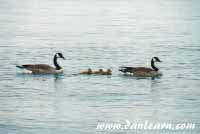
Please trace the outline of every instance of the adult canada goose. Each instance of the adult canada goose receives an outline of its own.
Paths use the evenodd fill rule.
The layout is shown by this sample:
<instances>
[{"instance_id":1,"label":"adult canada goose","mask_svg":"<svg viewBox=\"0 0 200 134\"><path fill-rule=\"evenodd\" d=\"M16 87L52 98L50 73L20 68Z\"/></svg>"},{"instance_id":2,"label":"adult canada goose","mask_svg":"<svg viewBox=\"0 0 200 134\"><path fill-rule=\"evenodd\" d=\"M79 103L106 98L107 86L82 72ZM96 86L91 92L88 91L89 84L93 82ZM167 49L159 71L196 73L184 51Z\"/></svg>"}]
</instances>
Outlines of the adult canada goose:
<instances>
[{"instance_id":1,"label":"adult canada goose","mask_svg":"<svg viewBox=\"0 0 200 134\"><path fill-rule=\"evenodd\" d=\"M120 67L119 71L123 72L124 73L128 73L126 72L130 73L134 73L132 74L136 76L151 77L163 75L159 72L159 69L155 66L155 62L163 62L157 57L153 57L151 61L151 67L153 68L139 67Z\"/></svg>"},{"instance_id":2,"label":"adult canada goose","mask_svg":"<svg viewBox=\"0 0 200 134\"><path fill-rule=\"evenodd\" d=\"M60 58L64 59L65 61L65 59L62 54L63 53L57 53L54 55L53 62L55 66L55 68L50 66L51 65L43 64L28 64L17 66L15 66L21 69L25 69L31 71L31 73L38 73L51 74L62 73L63 71L62 67L57 63L57 59Z\"/></svg>"},{"instance_id":3,"label":"adult canada goose","mask_svg":"<svg viewBox=\"0 0 200 134\"><path fill-rule=\"evenodd\" d=\"M87 68L89 69L87 70L80 71L80 74L89 74L87 75L92 74L92 69L91 68Z\"/></svg>"}]
</instances>

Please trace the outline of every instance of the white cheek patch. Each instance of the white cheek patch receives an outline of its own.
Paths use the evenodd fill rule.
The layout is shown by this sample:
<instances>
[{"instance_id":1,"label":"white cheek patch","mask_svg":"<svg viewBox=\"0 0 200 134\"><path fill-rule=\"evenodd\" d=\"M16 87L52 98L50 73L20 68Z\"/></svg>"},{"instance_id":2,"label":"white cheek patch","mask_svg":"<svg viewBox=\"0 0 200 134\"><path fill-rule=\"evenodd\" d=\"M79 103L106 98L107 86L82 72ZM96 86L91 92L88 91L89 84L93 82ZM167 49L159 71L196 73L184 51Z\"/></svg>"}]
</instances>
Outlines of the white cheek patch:
<instances>
[{"instance_id":1,"label":"white cheek patch","mask_svg":"<svg viewBox=\"0 0 200 134\"><path fill-rule=\"evenodd\" d=\"M158 61L159 59L158 60L155 58L153 58L154 63L155 62L160 62Z\"/></svg>"},{"instance_id":2,"label":"white cheek patch","mask_svg":"<svg viewBox=\"0 0 200 134\"><path fill-rule=\"evenodd\" d=\"M156 62L156 60L157 59L153 58L153 61Z\"/></svg>"}]
</instances>

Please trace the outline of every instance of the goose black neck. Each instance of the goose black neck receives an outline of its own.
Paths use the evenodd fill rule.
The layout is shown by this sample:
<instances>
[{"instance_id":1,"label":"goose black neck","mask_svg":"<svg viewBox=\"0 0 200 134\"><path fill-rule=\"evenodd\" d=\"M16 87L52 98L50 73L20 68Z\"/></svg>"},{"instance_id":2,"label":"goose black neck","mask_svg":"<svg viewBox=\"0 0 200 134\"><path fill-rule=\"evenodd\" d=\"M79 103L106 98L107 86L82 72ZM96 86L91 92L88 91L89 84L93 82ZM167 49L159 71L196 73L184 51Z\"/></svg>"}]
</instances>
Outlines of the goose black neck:
<instances>
[{"instance_id":1,"label":"goose black neck","mask_svg":"<svg viewBox=\"0 0 200 134\"><path fill-rule=\"evenodd\" d=\"M54 64L56 68L56 70L62 69L61 68L60 66L57 62L57 58L55 54L54 58L53 62L54 60Z\"/></svg>"},{"instance_id":2,"label":"goose black neck","mask_svg":"<svg viewBox=\"0 0 200 134\"><path fill-rule=\"evenodd\" d=\"M153 58L151 61L151 67L156 71L160 70L155 66L155 64Z\"/></svg>"}]
</instances>

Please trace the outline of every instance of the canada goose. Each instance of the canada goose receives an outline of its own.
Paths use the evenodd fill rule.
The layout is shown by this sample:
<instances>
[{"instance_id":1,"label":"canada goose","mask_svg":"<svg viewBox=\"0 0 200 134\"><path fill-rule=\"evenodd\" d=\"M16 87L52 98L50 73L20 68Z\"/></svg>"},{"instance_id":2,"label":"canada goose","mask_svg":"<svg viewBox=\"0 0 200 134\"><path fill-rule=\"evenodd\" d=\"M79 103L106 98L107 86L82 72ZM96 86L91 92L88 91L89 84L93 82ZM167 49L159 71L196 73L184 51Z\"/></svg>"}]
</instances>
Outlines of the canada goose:
<instances>
[{"instance_id":1,"label":"canada goose","mask_svg":"<svg viewBox=\"0 0 200 134\"><path fill-rule=\"evenodd\" d=\"M25 69L31 71L31 73L40 73L49 74L62 73L63 71L62 67L57 63L57 59L60 58L64 59L65 61L65 59L61 53L57 53L54 55L53 62L55 66L55 68L50 66L46 64L28 64L17 66L15 66L21 69Z\"/></svg>"},{"instance_id":2,"label":"canada goose","mask_svg":"<svg viewBox=\"0 0 200 134\"><path fill-rule=\"evenodd\" d=\"M80 74L92 74L92 69L90 68L87 69L89 70L80 71Z\"/></svg>"},{"instance_id":3,"label":"canada goose","mask_svg":"<svg viewBox=\"0 0 200 134\"><path fill-rule=\"evenodd\" d=\"M151 67L153 68L139 67L120 67L119 71L123 72L124 73L128 73L126 72L132 73L136 76L139 76L150 77L163 75L159 72L159 69L155 66L155 62L163 62L157 57L153 57L151 61Z\"/></svg>"}]
</instances>

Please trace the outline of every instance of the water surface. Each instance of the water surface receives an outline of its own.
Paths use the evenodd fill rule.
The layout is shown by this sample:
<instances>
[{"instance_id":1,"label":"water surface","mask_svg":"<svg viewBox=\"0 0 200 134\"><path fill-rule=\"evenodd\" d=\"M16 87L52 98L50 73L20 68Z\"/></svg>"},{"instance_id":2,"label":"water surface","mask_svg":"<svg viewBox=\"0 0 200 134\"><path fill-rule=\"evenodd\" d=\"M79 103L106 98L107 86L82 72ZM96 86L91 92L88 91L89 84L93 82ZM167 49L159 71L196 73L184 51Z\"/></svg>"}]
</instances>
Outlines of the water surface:
<instances>
[{"instance_id":1,"label":"water surface","mask_svg":"<svg viewBox=\"0 0 200 134\"><path fill-rule=\"evenodd\" d=\"M64 134L79 133L83 134L100 133L129 133L144 134L165 133L165 131L101 131L95 129L98 122L123 122L127 119L131 121L163 121L176 123L183 122L191 122L196 123L196 129L191 131L171 131L171 133L192 134L199 134L200 112L200 101L199 97L200 93L200 70L200 32L199 28L200 20L199 6L200 4L198 0L189 1L183 0L100 0L81 0L69 1L61 0L57 1L51 0L45 0L41 1L37 0L0 0L0 60L1 64L0 71L0 132L12 134L36 134L41 133ZM60 75L36 75L24 74L14 66L18 64L35 63L43 63L52 64L52 56L58 51L63 53L67 60L59 62L66 71ZM118 67L124 65L141 66L150 66L150 58L157 55L164 62L158 65L163 74L161 78L154 79L148 78L141 79L132 77L125 77L118 71ZM87 69L88 67L95 68L112 68L114 74L110 77L104 76L94 76L72 75L77 73L82 69Z\"/></svg>"}]
</instances>

